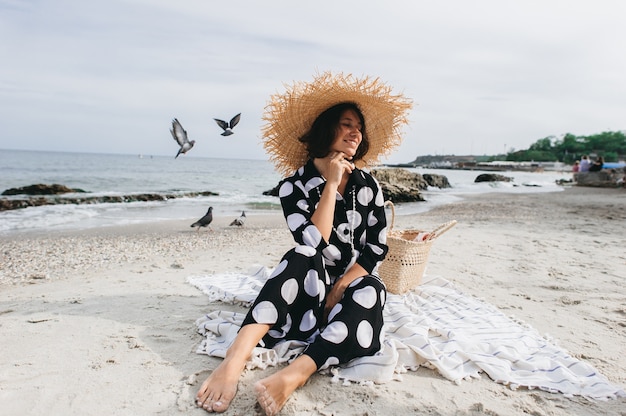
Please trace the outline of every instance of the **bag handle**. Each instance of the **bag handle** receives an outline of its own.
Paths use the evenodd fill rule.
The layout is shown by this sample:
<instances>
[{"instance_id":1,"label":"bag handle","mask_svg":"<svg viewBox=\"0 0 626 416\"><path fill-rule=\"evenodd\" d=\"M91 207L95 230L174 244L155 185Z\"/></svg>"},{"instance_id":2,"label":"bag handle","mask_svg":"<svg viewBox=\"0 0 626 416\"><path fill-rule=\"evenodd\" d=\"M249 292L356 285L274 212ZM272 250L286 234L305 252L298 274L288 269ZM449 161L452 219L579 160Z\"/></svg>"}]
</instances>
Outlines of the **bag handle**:
<instances>
[{"instance_id":1,"label":"bag handle","mask_svg":"<svg viewBox=\"0 0 626 416\"><path fill-rule=\"evenodd\" d=\"M457 220L452 220L442 224L438 226L430 232L428 238L424 241L432 240L440 236L446 232L457 224ZM392 201L388 200L384 202L384 206L390 206L392 214L392 218L390 226L388 231L392 231L393 227L395 223L395 207Z\"/></svg>"},{"instance_id":2,"label":"bag handle","mask_svg":"<svg viewBox=\"0 0 626 416\"><path fill-rule=\"evenodd\" d=\"M440 236L457 224L457 220L452 220L450 221L440 225L433 230L430 234L428 240L431 240L436 238Z\"/></svg>"},{"instance_id":3,"label":"bag handle","mask_svg":"<svg viewBox=\"0 0 626 416\"><path fill-rule=\"evenodd\" d=\"M392 217L391 224L389 227L388 231L392 231L395 221L395 207L392 201L390 200L388 200L384 202L384 206L389 206L391 207Z\"/></svg>"}]
</instances>

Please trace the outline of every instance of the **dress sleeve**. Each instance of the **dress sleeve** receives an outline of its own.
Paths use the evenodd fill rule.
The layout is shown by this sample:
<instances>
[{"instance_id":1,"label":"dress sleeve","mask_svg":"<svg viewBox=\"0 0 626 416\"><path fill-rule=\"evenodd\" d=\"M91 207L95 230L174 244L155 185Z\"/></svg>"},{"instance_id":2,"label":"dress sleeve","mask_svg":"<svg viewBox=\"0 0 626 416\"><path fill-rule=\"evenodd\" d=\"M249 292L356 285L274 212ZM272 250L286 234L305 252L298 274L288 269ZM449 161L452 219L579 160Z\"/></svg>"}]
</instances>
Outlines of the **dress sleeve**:
<instances>
[{"instance_id":1,"label":"dress sleeve","mask_svg":"<svg viewBox=\"0 0 626 416\"><path fill-rule=\"evenodd\" d=\"M370 176L367 183L374 192L374 197L368 205L368 210L366 222L365 240L365 244L357 261L368 273L372 273L384 259L388 251L387 240L387 227L386 216L384 208L384 197L380 186L376 179Z\"/></svg>"},{"instance_id":2,"label":"dress sleeve","mask_svg":"<svg viewBox=\"0 0 626 416\"><path fill-rule=\"evenodd\" d=\"M317 199L311 199L309 192L305 191L300 181L289 178L283 181L279 188L279 196L284 215L289 229L294 239L297 244L308 246L320 251L329 245L323 238L319 230L311 221L311 217L316 207Z\"/></svg>"}]
</instances>

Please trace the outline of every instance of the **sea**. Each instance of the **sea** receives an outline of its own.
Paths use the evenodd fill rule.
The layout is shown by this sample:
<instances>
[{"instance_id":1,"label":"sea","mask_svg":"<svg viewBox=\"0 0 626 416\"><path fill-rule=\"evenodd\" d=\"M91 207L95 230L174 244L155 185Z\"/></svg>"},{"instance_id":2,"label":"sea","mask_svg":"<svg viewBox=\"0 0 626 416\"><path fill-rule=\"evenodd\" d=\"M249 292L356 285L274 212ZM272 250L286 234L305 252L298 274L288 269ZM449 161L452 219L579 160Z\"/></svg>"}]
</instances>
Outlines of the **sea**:
<instances>
[{"instance_id":1,"label":"sea","mask_svg":"<svg viewBox=\"0 0 626 416\"><path fill-rule=\"evenodd\" d=\"M269 160L220 159L183 156L176 159L170 156L78 153L42 151L0 150L0 193L8 189L38 184L59 184L87 192L73 196L114 196L147 193L182 196L161 201L48 205L0 211L0 236L59 230L76 230L172 220L187 220L191 223L205 214L209 206L213 207L213 215L236 218L244 210L247 216L280 212L279 198L262 194L276 187L281 178ZM547 171L539 173L511 171L497 173L513 178L512 182L492 182L474 183L474 179L485 171L441 169L407 168L413 172L445 175L452 187L446 189L430 188L423 192L426 202L396 204L396 216L424 212L437 206L458 201L468 195L501 192L512 193L559 192L564 188L556 182L560 180L572 180L571 172ZM203 196L184 196L190 193L208 191L217 195Z\"/></svg>"}]
</instances>

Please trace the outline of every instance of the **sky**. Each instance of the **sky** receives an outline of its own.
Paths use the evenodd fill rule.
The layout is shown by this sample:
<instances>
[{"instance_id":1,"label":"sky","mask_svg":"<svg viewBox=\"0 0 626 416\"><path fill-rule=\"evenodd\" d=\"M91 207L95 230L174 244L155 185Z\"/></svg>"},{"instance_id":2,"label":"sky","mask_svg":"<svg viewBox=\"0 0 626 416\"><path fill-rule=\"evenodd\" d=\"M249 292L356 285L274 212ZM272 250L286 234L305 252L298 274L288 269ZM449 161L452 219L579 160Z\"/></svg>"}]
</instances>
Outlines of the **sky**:
<instances>
[{"instance_id":1,"label":"sky","mask_svg":"<svg viewBox=\"0 0 626 416\"><path fill-rule=\"evenodd\" d=\"M422 155L489 155L523 149L540 139L569 133L581 136L626 129L626 3L622 0L471 0L299 1L117 0L0 0L0 149L38 150L175 156L178 146L169 133L173 117L178 119L196 144L185 157L267 159L261 140L262 113L271 95L285 90L285 84L311 80L316 73L330 71L377 77L414 101L402 144L381 161L388 163L407 163ZM233 136L224 137L213 118L228 120L237 113L243 114Z\"/></svg>"}]
</instances>

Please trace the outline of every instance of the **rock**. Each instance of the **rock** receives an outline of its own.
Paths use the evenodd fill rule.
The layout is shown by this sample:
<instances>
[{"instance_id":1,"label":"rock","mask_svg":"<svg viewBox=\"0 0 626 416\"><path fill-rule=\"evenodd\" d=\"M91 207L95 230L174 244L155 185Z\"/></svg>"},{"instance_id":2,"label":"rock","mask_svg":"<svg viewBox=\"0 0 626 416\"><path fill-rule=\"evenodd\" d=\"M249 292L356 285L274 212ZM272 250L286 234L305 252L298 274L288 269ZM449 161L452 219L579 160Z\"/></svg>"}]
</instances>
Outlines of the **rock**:
<instances>
[{"instance_id":1,"label":"rock","mask_svg":"<svg viewBox=\"0 0 626 416\"><path fill-rule=\"evenodd\" d=\"M488 174L482 174L478 175L474 181L475 183L484 182L495 182L499 181L506 182L510 182L514 179L503 175L490 173L486 173Z\"/></svg>"},{"instance_id":2,"label":"rock","mask_svg":"<svg viewBox=\"0 0 626 416\"><path fill-rule=\"evenodd\" d=\"M419 191L428 189L428 186L442 188L450 188L451 186L447 178L443 175L429 174L422 175L417 173L411 172L406 169L398 168L391 168L387 169L375 169L370 172L377 179L381 186L385 200L390 200L394 202L413 202L426 201ZM278 192L280 185L279 183L277 186L267 191L263 191L263 195L278 196Z\"/></svg>"},{"instance_id":3,"label":"rock","mask_svg":"<svg viewBox=\"0 0 626 416\"><path fill-rule=\"evenodd\" d=\"M381 186L385 200L389 200L393 202L420 202L425 200L420 191L428 189L429 183L422 175L400 168L395 168L391 169L375 169L370 172L377 179Z\"/></svg>"},{"instance_id":4,"label":"rock","mask_svg":"<svg viewBox=\"0 0 626 416\"><path fill-rule=\"evenodd\" d=\"M370 172L381 184L384 182L396 185L401 185L407 188L411 189L426 190L429 185L425 178L422 175L400 168L394 169L375 169Z\"/></svg>"},{"instance_id":5,"label":"rock","mask_svg":"<svg viewBox=\"0 0 626 416\"><path fill-rule=\"evenodd\" d=\"M278 185L271 189L263 192L262 194L265 195L271 196L275 196L275 197L279 196L279 191L278 193L280 186L280 182Z\"/></svg>"},{"instance_id":6,"label":"rock","mask_svg":"<svg viewBox=\"0 0 626 416\"><path fill-rule=\"evenodd\" d=\"M610 187L612 188L618 186L618 180L626 176L626 172L621 173L615 169L606 169L596 172L579 172L575 174L574 179L577 186L598 187Z\"/></svg>"},{"instance_id":7,"label":"rock","mask_svg":"<svg viewBox=\"0 0 626 416\"><path fill-rule=\"evenodd\" d=\"M418 188L410 188L401 184L392 184L385 182L380 182L381 187L385 200L389 200L395 203L408 202L420 202L425 201Z\"/></svg>"},{"instance_id":8,"label":"rock","mask_svg":"<svg viewBox=\"0 0 626 416\"><path fill-rule=\"evenodd\" d=\"M135 202L162 201L183 197L214 196L219 194L209 191L204 191L200 192L189 192L177 194L169 194L151 193L123 195L85 196L41 196L25 198L0 198L0 211L47 205L78 204L112 203Z\"/></svg>"},{"instance_id":9,"label":"rock","mask_svg":"<svg viewBox=\"0 0 626 416\"><path fill-rule=\"evenodd\" d=\"M48 185L44 184L36 184L28 186L8 189L1 194L6 196L19 195L55 195L69 193L85 193L85 191L81 189L73 189L63 185L57 184Z\"/></svg>"},{"instance_id":10,"label":"rock","mask_svg":"<svg viewBox=\"0 0 626 416\"><path fill-rule=\"evenodd\" d=\"M427 182L429 186L434 187L436 187L440 189L447 188L451 188L451 186L446 176L442 175L434 174L424 174L423 177Z\"/></svg>"}]
</instances>

